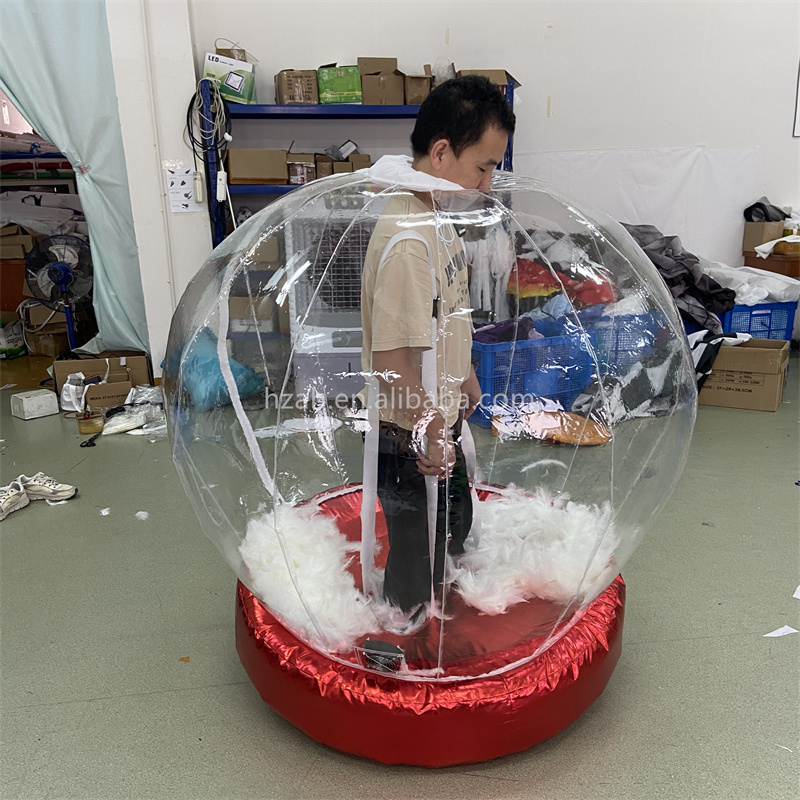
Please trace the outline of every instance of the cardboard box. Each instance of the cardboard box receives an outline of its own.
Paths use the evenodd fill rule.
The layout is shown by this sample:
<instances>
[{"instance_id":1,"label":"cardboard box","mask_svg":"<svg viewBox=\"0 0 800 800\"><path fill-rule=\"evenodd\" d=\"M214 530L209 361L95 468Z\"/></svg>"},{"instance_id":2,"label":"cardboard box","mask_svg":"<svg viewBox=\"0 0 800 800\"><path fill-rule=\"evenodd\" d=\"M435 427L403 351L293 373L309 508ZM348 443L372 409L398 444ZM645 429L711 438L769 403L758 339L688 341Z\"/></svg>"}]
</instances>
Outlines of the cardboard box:
<instances>
[{"instance_id":1,"label":"cardboard box","mask_svg":"<svg viewBox=\"0 0 800 800\"><path fill-rule=\"evenodd\" d=\"M33 237L27 234L17 234L15 235L7 235L0 237L0 259L24 259L33 247L35 243Z\"/></svg>"},{"instance_id":2,"label":"cardboard box","mask_svg":"<svg viewBox=\"0 0 800 800\"><path fill-rule=\"evenodd\" d=\"M319 180L319 178L327 177L334 174L333 165L334 163L332 157L325 155L317 154L315 158L316 176Z\"/></svg>"},{"instance_id":3,"label":"cardboard box","mask_svg":"<svg viewBox=\"0 0 800 800\"><path fill-rule=\"evenodd\" d=\"M430 65L424 65L424 74L420 75L405 75L405 104L410 105L419 105L426 99L430 92L432 87L433 78Z\"/></svg>"},{"instance_id":4,"label":"cardboard box","mask_svg":"<svg viewBox=\"0 0 800 800\"><path fill-rule=\"evenodd\" d=\"M343 162L333 162L333 173L336 174L346 173L350 173L354 171L353 167L353 163L349 161Z\"/></svg>"},{"instance_id":5,"label":"cardboard box","mask_svg":"<svg viewBox=\"0 0 800 800\"><path fill-rule=\"evenodd\" d=\"M16 312L6 311L0 311L0 359L5 359L9 360L25 354L25 348L22 322Z\"/></svg>"},{"instance_id":6,"label":"cardboard box","mask_svg":"<svg viewBox=\"0 0 800 800\"><path fill-rule=\"evenodd\" d=\"M257 102L255 80L254 66L246 61L239 60L216 54L206 53L204 61L202 78L210 78L218 81L220 94L227 100L240 103L252 104Z\"/></svg>"},{"instance_id":7,"label":"cardboard box","mask_svg":"<svg viewBox=\"0 0 800 800\"><path fill-rule=\"evenodd\" d=\"M103 410L116 407L124 404L133 385L132 381L124 377L125 373L110 373L108 382L104 384L95 384L88 386L84 398L85 405L91 411Z\"/></svg>"},{"instance_id":8,"label":"cardboard box","mask_svg":"<svg viewBox=\"0 0 800 800\"><path fill-rule=\"evenodd\" d=\"M26 254L24 249L21 245L15 244L3 247L0 247L0 257L4 260L24 260Z\"/></svg>"},{"instance_id":9,"label":"cardboard box","mask_svg":"<svg viewBox=\"0 0 800 800\"><path fill-rule=\"evenodd\" d=\"M275 85L276 103L280 105L311 104L319 104L317 74L316 70L301 70L285 69L275 75Z\"/></svg>"},{"instance_id":10,"label":"cardboard box","mask_svg":"<svg viewBox=\"0 0 800 800\"><path fill-rule=\"evenodd\" d=\"M744 252L744 264L747 266L768 271L785 276L796 278L800 278L800 254L772 254L765 259L760 257L754 252Z\"/></svg>"},{"instance_id":11,"label":"cardboard box","mask_svg":"<svg viewBox=\"0 0 800 800\"><path fill-rule=\"evenodd\" d=\"M785 241L780 241L775 244L773 252L780 255L800 255L800 241L791 242Z\"/></svg>"},{"instance_id":12,"label":"cardboard box","mask_svg":"<svg viewBox=\"0 0 800 800\"><path fill-rule=\"evenodd\" d=\"M69 349L68 327L65 313L61 311L55 311L46 306L40 304L24 307L24 324L26 341L29 354L33 356L42 356L54 359Z\"/></svg>"},{"instance_id":13,"label":"cardboard box","mask_svg":"<svg viewBox=\"0 0 800 800\"><path fill-rule=\"evenodd\" d=\"M229 297L229 314L230 318L244 319L252 319L254 313L257 319L270 319L273 315L276 307L272 295L252 298L246 297Z\"/></svg>"},{"instance_id":14,"label":"cardboard box","mask_svg":"<svg viewBox=\"0 0 800 800\"><path fill-rule=\"evenodd\" d=\"M785 340L752 339L739 345L730 347L723 346L714 361L711 372L699 394L699 404L754 410L776 411L781 403L785 384L790 345Z\"/></svg>"},{"instance_id":15,"label":"cardboard box","mask_svg":"<svg viewBox=\"0 0 800 800\"><path fill-rule=\"evenodd\" d=\"M244 48L234 45L233 47L227 48L214 47L217 55L225 56L225 57L241 61L247 61L247 53Z\"/></svg>"},{"instance_id":16,"label":"cardboard box","mask_svg":"<svg viewBox=\"0 0 800 800\"><path fill-rule=\"evenodd\" d=\"M40 356L55 359L66 351L69 351L69 337L67 331L51 331L49 324L40 332L26 332L26 338L29 354L33 356Z\"/></svg>"},{"instance_id":17,"label":"cardboard box","mask_svg":"<svg viewBox=\"0 0 800 800\"><path fill-rule=\"evenodd\" d=\"M354 171L370 167L372 165L371 158L368 154L354 153L348 156L348 161L353 164L353 169Z\"/></svg>"},{"instance_id":18,"label":"cardboard box","mask_svg":"<svg viewBox=\"0 0 800 800\"><path fill-rule=\"evenodd\" d=\"M779 222L745 222L742 249L743 253L746 251L754 251L756 246L775 239L782 238L784 226L783 220Z\"/></svg>"},{"instance_id":19,"label":"cardboard box","mask_svg":"<svg viewBox=\"0 0 800 800\"><path fill-rule=\"evenodd\" d=\"M280 265L280 247L278 235L269 235L259 241L249 256L249 265L257 269L261 269L269 267L276 267Z\"/></svg>"},{"instance_id":20,"label":"cardboard box","mask_svg":"<svg viewBox=\"0 0 800 800\"><path fill-rule=\"evenodd\" d=\"M16 224L8 224L0 228L0 237L18 235L25 232Z\"/></svg>"},{"instance_id":21,"label":"cardboard box","mask_svg":"<svg viewBox=\"0 0 800 800\"><path fill-rule=\"evenodd\" d=\"M98 375L103 378L108 370L110 376L123 374L128 377L133 385L153 385L153 375L149 357L145 354L134 351L110 351L97 357L91 356L84 358L61 359L53 362L53 374L56 391L60 394L61 388L68 375L74 373L81 372L87 377Z\"/></svg>"},{"instance_id":22,"label":"cardboard box","mask_svg":"<svg viewBox=\"0 0 800 800\"><path fill-rule=\"evenodd\" d=\"M272 297L254 298L252 302L249 297L229 297L229 330L234 333L267 333L275 331L276 325L277 308Z\"/></svg>"},{"instance_id":23,"label":"cardboard box","mask_svg":"<svg viewBox=\"0 0 800 800\"><path fill-rule=\"evenodd\" d=\"M397 69L397 58L358 58L357 62L361 75L362 103L366 105L403 105L405 101L405 75Z\"/></svg>"},{"instance_id":24,"label":"cardboard box","mask_svg":"<svg viewBox=\"0 0 800 800\"><path fill-rule=\"evenodd\" d=\"M320 66L317 72L319 99L321 104L335 104L339 103L350 104L362 102L361 79L361 74L358 66L338 66L334 64Z\"/></svg>"},{"instance_id":25,"label":"cardboard box","mask_svg":"<svg viewBox=\"0 0 800 800\"><path fill-rule=\"evenodd\" d=\"M479 75L487 78L501 88L505 95L508 83L513 84L514 89L522 85L509 73L505 70L501 69L490 69L488 70L460 70L456 73L457 77L469 75Z\"/></svg>"},{"instance_id":26,"label":"cardboard box","mask_svg":"<svg viewBox=\"0 0 800 800\"><path fill-rule=\"evenodd\" d=\"M53 391L46 389L37 389L17 393L12 395L10 401L11 412L12 416L25 420L34 419L59 413L58 397Z\"/></svg>"},{"instance_id":27,"label":"cardboard box","mask_svg":"<svg viewBox=\"0 0 800 800\"><path fill-rule=\"evenodd\" d=\"M228 153L228 179L231 184L286 184L288 180L287 155L287 150L249 149L230 149Z\"/></svg>"},{"instance_id":28,"label":"cardboard box","mask_svg":"<svg viewBox=\"0 0 800 800\"><path fill-rule=\"evenodd\" d=\"M291 185L300 185L308 183L316 178L315 154L311 153L299 153L289 152L286 157L288 173L288 183Z\"/></svg>"},{"instance_id":29,"label":"cardboard box","mask_svg":"<svg viewBox=\"0 0 800 800\"><path fill-rule=\"evenodd\" d=\"M42 304L25 307L27 329L38 328L44 325L49 331L62 332L66 332L67 326L66 315L64 311L56 311Z\"/></svg>"}]
</instances>

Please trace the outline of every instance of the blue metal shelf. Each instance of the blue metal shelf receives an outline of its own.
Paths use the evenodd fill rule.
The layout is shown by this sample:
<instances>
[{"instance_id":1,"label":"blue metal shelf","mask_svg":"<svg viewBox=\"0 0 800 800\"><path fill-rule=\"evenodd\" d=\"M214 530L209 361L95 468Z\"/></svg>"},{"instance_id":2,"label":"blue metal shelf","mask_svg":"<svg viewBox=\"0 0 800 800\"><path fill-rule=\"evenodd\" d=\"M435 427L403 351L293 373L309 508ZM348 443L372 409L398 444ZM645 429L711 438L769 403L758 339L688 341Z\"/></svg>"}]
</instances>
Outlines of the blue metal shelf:
<instances>
[{"instance_id":1,"label":"blue metal shelf","mask_svg":"<svg viewBox=\"0 0 800 800\"><path fill-rule=\"evenodd\" d=\"M228 103L231 119L298 119L309 118L318 119L322 118L333 119L363 119L416 118L420 106L410 105L392 105L333 104L301 105L256 105Z\"/></svg>"},{"instance_id":2,"label":"blue metal shelf","mask_svg":"<svg viewBox=\"0 0 800 800\"><path fill-rule=\"evenodd\" d=\"M295 189L300 188L300 185L281 185L259 184L229 184L229 190L231 194L285 194Z\"/></svg>"},{"instance_id":3,"label":"blue metal shelf","mask_svg":"<svg viewBox=\"0 0 800 800\"><path fill-rule=\"evenodd\" d=\"M304 120L345 119L357 120L368 119L416 119L420 107L415 105L396 105L388 106L353 104L277 105L240 104L242 103L227 103L231 120L249 119L272 120ZM262 194L267 195L284 195L296 189L296 185L240 184L229 185L230 195ZM214 192L209 192L208 202L213 220L217 220L217 224L212 226L212 238L215 246L221 242L225 233ZM200 121L210 118L210 100L207 89L202 89L208 81L204 80L200 84L204 111ZM209 186L216 186L217 167L214 153L209 153L208 176ZM512 171L513 140L510 135L508 145L503 161L503 170ZM506 98L513 108L514 80L506 86ZM204 129L204 135L210 138L210 132Z\"/></svg>"},{"instance_id":4,"label":"blue metal shelf","mask_svg":"<svg viewBox=\"0 0 800 800\"><path fill-rule=\"evenodd\" d=\"M69 161L62 153L20 153L2 152L0 155L0 160L6 160L23 161L30 160L53 159L63 161Z\"/></svg>"}]
</instances>

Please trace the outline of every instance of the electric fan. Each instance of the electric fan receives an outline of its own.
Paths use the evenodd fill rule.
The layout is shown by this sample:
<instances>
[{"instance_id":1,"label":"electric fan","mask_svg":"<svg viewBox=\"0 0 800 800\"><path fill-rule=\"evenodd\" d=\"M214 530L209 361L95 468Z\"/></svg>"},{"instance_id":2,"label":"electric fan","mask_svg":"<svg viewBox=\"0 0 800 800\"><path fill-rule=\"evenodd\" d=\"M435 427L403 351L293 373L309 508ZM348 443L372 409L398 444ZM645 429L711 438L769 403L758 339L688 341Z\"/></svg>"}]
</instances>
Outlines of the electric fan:
<instances>
[{"instance_id":1,"label":"electric fan","mask_svg":"<svg viewBox=\"0 0 800 800\"><path fill-rule=\"evenodd\" d=\"M76 236L57 234L42 240L27 254L25 267L27 284L36 299L49 308L65 312L70 350L76 348L74 313L77 308L90 304L93 279L90 245Z\"/></svg>"}]
</instances>

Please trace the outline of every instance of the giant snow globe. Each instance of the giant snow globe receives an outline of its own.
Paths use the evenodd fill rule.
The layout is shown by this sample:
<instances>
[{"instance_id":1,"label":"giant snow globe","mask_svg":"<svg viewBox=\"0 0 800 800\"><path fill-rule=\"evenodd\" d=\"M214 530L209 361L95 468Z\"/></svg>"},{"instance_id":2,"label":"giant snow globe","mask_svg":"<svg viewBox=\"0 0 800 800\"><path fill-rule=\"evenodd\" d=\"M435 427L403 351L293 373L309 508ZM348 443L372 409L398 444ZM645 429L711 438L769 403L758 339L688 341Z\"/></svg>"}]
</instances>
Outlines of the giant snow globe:
<instances>
[{"instance_id":1,"label":"giant snow globe","mask_svg":"<svg viewBox=\"0 0 800 800\"><path fill-rule=\"evenodd\" d=\"M215 251L188 287L173 320L163 376L174 461L202 528L237 575L237 649L258 691L278 712L323 743L390 763L449 764L487 759L542 741L573 720L602 692L618 656L625 590L619 572L668 498L685 460L697 405L694 374L679 315L655 268L618 223L562 198L535 181L498 171L489 192L472 191L414 172L403 157L387 157L369 170L318 180L285 196L242 224Z\"/></svg>"}]
</instances>

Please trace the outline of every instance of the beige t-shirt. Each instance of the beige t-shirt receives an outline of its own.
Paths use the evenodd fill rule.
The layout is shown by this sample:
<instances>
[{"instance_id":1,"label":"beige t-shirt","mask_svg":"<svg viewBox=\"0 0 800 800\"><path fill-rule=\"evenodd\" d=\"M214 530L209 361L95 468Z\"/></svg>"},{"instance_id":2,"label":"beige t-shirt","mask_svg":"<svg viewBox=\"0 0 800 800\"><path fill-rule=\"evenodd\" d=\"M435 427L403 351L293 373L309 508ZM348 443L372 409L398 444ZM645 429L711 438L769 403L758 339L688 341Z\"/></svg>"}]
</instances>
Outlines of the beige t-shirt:
<instances>
[{"instance_id":1,"label":"beige t-shirt","mask_svg":"<svg viewBox=\"0 0 800 800\"><path fill-rule=\"evenodd\" d=\"M458 419L462 384L470 374L472 334L467 268L463 245L453 225L440 221L437 229L435 214L421 199L410 193L391 198L377 223L366 253L361 287L361 310L363 334L362 368L366 374L371 369L371 352L410 347L411 362L421 382L422 353L432 347L432 323L434 300L428 249L420 240L406 239L394 245L378 271L380 259L390 239L399 233L413 231L424 237L429 246L436 278L437 316L437 408L450 426ZM413 422L402 410L392 407L391 396L382 384L378 401L381 420L392 422L407 430L413 429ZM361 397L366 402L366 388Z\"/></svg>"}]
</instances>

